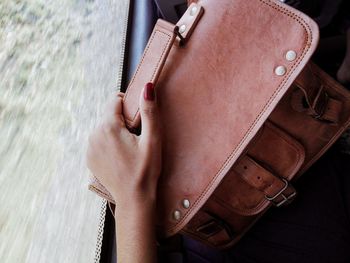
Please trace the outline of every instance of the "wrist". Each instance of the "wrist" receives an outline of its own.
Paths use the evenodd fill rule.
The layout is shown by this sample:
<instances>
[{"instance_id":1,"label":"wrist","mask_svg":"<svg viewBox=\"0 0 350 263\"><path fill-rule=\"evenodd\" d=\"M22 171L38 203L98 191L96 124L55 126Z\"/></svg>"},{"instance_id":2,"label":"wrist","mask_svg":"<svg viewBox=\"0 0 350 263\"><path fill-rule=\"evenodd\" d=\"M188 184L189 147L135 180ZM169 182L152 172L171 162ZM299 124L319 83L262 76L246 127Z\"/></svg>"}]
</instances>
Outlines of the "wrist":
<instances>
[{"instance_id":1,"label":"wrist","mask_svg":"<svg viewBox=\"0 0 350 263\"><path fill-rule=\"evenodd\" d=\"M148 197L143 199L139 198L121 199L120 200L116 202L115 217L117 218L124 217L128 218L129 217L135 218L147 216L154 214L156 210L156 202L155 198Z\"/></svg>"},{"instance_id":2,"label":"wrist","mask_svg":"<svg viewBox=\"0 0 350 263\"><path fill-rule=\"evenodd\" d=\"M129 206L120 205L116 207L115 216L115 220L117 244L117 252L120 262L136 262L134 258L139 258L138 262L155 262L156 254L156 231L155 227L156 217L156 209L155 202L146 201L141 203L130 202Z\"/></svg>"},{"instance_id":3,"label":"wrist","mask_svg":"<svg viewBox=\"0 0 350 263\"><path fill-rule=\"evenodd\" d=\"M153 189L135 189L131 191L120 192L116 193L111 193L119 209L136 209L149 208L156 205L156 190L155 188Z\"/></svg>"},{"instance_id":4,"label":"wrist","mask_svg":"<svg viewBox=\"0 0 350 263\"><path fill-rule=\"evenodd\" d=\"M115 217L115 221L117 232L120 237L130 236L137 237L147 237L155 240L155 232L156 212L156 208L155 203L147 203L142 204L134 204L127 207L117 206L114 213Z\"/></svg>"}]
</instances>

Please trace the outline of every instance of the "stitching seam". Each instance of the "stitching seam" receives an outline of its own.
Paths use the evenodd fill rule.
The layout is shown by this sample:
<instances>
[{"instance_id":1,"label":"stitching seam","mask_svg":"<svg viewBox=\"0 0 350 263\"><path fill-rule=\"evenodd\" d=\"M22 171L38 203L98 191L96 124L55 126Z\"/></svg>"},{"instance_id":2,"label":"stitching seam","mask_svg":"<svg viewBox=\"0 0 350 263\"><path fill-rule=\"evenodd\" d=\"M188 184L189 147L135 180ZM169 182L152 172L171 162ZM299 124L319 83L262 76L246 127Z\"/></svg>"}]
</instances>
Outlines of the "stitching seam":
<instances>
[{"instance_id":1,"label":"stitching seam","mask_svg":"<svg viewBox=\"0 0 350 263\"><path fill-rule=\"evenodd\" d=\"M156 73L160 63L162 60L164 56L164 54L167 49L169 45L170 39L171 41L172 36L164 32L159 30L155 30L151 37L150 42L145 51L134 75L129 86L131 88L127 89L127 90L124 101L126 102L127 98L128 98L129 92L133 86L133 85L135 78L144 62L144 60L146 56L148 53L149 49L153 42L157 33L162 33L162 34L167 36L168 38L166 45L163 46L163 49L161 55L158 60L152 74L151 81L154 77L154 76ZM139 111L139 107L131 120L127 118L125 118L125 121L129 123L135 122L134 121Z\"/></svg>"},{"instance_id":2,"label":"stitching seam","mask_svg":"<svg viewBox=\"0 0 350 263\"><path fill-rule=\"evenodd\" d=\"M298 59L297 63L293 64L289 73L283 79L281 83L271 96L267 103L257 117L253 122L244 136L239 143L225 161L224 163L206 187L205 189L195 201L190 209L186 211L183 217L171 227L169 228L167 232L172 232L179 225L183 223L191 213L198 205L201 201L207 194L216 180L224 169L229 165L229 163L234 157L236 153L240 148L243 143L246 139L251 133L253 129L256 124L261 118L263 114L271 104L282 88L289 79L294 71L300 64L305 56L308 52L311 46L309 43L312 43L313 37L311 33L311 29L309 25L299 16L297 14L293 14L287 9L274 3L269 3L264 0L258 0L262 3L265 4L278 11L288 16L298 22L302 26L306 33L307 39L311 41L306 41L303 52L302 56Z\"/></svg>"}]
</instances>

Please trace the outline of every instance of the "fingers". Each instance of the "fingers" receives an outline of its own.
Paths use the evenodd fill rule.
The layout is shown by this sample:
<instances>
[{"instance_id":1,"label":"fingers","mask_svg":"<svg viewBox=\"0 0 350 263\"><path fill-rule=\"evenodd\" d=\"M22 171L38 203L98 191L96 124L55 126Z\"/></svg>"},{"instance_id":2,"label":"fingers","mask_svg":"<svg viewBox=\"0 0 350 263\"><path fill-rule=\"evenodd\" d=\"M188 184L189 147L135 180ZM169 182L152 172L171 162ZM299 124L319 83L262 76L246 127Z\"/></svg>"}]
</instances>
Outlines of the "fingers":
<instances>
[{"instance_id":1,"label":"fingers","mask_svg":"<svg viewBox=\"0 0 350 263\"><path fill-rule=\"evenodd\" d=\"M104 121L105 124L116 125L123 127L125 126L124 118L122 112L122 102L124 94L120 92L116 96L112 98L112 99L107 105Z\"/></svg>"},{"instance_id":2,"label":"fingers","mask_svg":"<svg viewBox=\"0 0 350 263\"><path fill-rule=\"evenodd\" d=\"M153 83L147 83L143 90L143 91L140 97L140 107L141 121L142 129L140 142L144 144L148 144L158 140L160 136L159 128L160 128L159 122L158 109L156 101L156 97Z\"/></svg>"},{"instance_id":3,"label":"fingers","mask_svg":"<svg viewBox=\"0 0 350 263\"><path fill-rule=\"evenodd\" d=\"M123 116L122 113L122 102L124 95L124 94L120 92L115 96L113 97L108 106L109 107L108 110L114 116Z\"/></svg>"},{"instance_id":4,"label":"fingers","mask_svg":"<svg viewBox=\"0 0 350 263\"><path fill-rule=\"evenodd\" d=\"M122 92L118 92L117 95L119 97L124 98L124 93Z\"/></svg>"}]
</instances>

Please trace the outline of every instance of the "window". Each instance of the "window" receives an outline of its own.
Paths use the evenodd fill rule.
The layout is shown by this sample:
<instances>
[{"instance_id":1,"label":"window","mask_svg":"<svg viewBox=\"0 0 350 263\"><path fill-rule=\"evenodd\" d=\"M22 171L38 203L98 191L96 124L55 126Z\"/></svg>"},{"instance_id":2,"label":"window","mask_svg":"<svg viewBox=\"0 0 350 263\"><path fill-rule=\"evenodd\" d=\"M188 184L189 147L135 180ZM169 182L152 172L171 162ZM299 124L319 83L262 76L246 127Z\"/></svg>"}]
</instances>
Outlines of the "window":
<instances>
[{"instance_id":1,"label":"window","mask_svg":"<svg viewBox=\"0 0 350 263\"><path fill-rule=\"evenodd\" d=\"M56 1L34 0L1 0L0 7L0 199L0 257L2 262L93 262L97 237L101 199L87 190L88 180L88 171L85 165L85 153L88 134L93 128L106 102L117 90L117 74L119 69L125 22L128 8L128 0L66 0Z\"/></svg>"}]
</instances>

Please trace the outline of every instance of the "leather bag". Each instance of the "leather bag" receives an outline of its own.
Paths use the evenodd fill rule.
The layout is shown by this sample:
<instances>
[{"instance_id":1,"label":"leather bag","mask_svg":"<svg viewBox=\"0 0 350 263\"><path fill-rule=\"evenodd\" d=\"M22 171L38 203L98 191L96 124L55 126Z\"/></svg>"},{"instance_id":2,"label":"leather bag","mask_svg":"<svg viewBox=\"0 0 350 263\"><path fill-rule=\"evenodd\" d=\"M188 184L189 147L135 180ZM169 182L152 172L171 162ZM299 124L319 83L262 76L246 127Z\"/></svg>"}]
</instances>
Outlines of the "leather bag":
<instances>
[{"instance_id":1,"label":"leather bag","mask_svg":"<svg viewBox=\"0 0 350 263\"><path fill-rule=\"evenodd\" d=\"M125 94L123 108L127 126L134 132L140 129L140 118L138 110L138 101L141 90L146 82L154 82L156 86L163 131L163 154L162 173L158 188L158 208L157 229L160 237L168 237L180 232L191 236L214 247L225 248L235 244L269 207L286 205L296 197L296 191L290 183L301 175L331 146L350 124L350 96L348 91L309 61L316 48L319 36L317 25L306 15L278 1L272 0L203 0L191 4L176 26L160 19L154 28L141 60ZM94 178L89 188L114 203L108 191Z\"/></svg>"}]
</instances>

